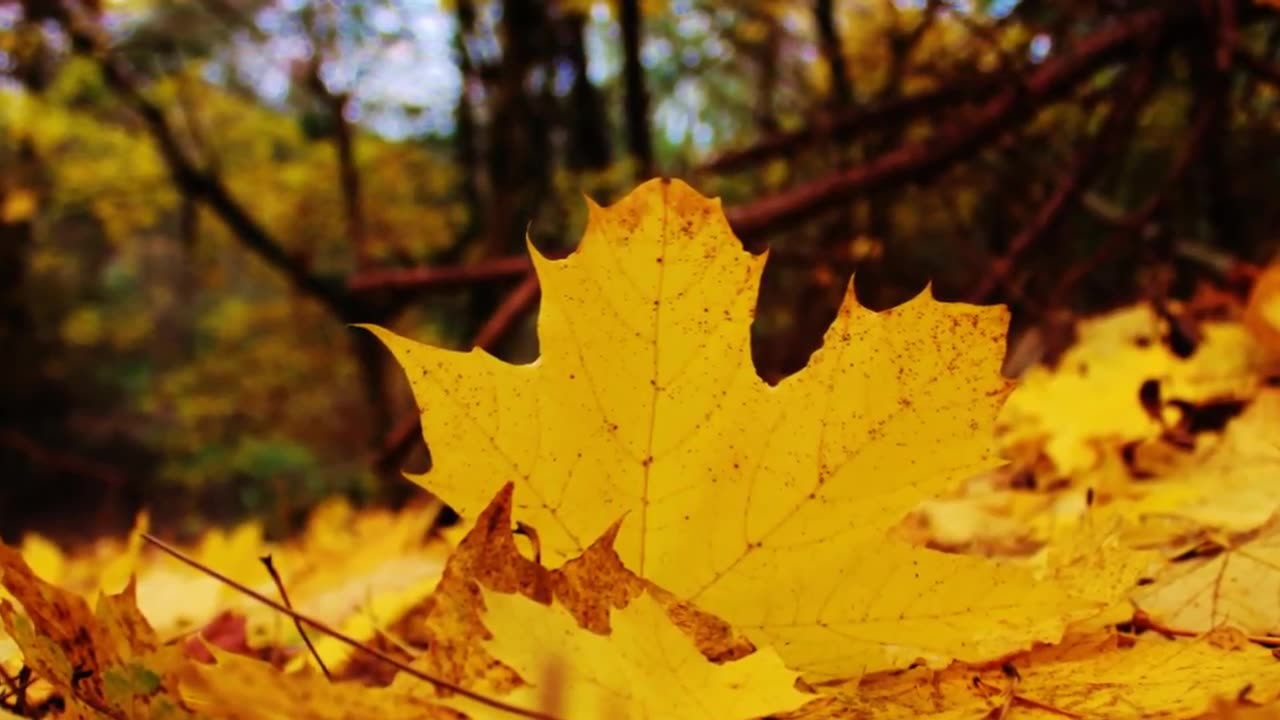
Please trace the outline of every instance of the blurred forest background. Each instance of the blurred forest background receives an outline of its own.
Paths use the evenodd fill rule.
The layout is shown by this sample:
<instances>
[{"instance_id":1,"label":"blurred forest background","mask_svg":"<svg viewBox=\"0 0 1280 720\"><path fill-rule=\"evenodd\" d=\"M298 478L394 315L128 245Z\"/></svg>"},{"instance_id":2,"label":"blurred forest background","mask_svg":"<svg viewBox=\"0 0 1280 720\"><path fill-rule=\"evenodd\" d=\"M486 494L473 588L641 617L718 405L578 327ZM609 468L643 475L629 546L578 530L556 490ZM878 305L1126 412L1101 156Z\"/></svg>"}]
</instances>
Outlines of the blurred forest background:
<instances>
[{"instance_id":1,"label":"blurred forest background","mask_svg":"<svg viewBox=\"0 0 1280 720\"><path fill-rule=\"evenodd\" d=\"M348 323L376 322L439 345L484 347L512 361L535 358L538 288L524 250L525 232L548 255L569 252L582 232L585 194L606 204L654 174L684 177L705 194L722 196L734 227L749 249L773 248L754 330L757 368L772 381L798 369L817 346L853 271L864 303L886 308L932 284L941 299L1009 303L1015 312L1014 345L1048 361L1069 341L1071 318L1145 298L1159 306L1207 287L1234 291L1244 269L1271 256L1280 226L1280 8L1243 0L1004 0L742 0L0 0L0 534L9 541L29 527L70 539L127 527L144 500L158 525L180 532L254 512L285 533L316 500L332 494L392 503L419 491L398 474L429 465L411 399L387 352Z\"/></svg>"}]
</instances>

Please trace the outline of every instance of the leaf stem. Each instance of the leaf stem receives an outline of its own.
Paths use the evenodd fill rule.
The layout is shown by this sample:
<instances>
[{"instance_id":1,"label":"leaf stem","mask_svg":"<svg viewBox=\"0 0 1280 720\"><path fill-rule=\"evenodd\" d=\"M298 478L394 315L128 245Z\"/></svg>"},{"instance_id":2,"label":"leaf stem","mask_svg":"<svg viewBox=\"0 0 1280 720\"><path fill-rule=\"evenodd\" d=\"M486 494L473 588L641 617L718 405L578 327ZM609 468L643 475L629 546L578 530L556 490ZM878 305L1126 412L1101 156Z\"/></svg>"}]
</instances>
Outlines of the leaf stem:
<instances>
[{"instance_id":1,"label":"leaf stem","mask_svg":"<svg viewBox=\"0 0 1280 720\"><path fill-rule=\"evenodd\" d=\"M259 558L269 573L278 590L284 605L290 610L294 609L292 605L281 577L275 567L272 556L268 554ZM306 632L302 622L294 616L294 623L306 646L327 679L332 682L333 678L329 670Z\"/></svg>"}]
</instances>

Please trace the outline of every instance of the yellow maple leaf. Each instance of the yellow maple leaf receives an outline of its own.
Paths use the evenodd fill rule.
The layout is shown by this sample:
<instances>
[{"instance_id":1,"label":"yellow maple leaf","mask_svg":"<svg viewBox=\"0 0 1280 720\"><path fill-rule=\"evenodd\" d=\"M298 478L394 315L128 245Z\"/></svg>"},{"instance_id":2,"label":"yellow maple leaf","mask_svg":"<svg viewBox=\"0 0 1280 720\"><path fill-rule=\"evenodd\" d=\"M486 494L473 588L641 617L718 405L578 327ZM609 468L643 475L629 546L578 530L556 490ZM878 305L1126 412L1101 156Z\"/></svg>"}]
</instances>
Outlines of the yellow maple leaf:
<instances>
[{"instance_id":1,"label":"yellow maple leaf","mask_svg":"<svg viewBox=\"0 0 1280 720\"><path fill-rule=\"evenodd\" d=\"M1171 399L1200 403L1214 400L1248 398L1256 392L1264 362L1259 346L1239 323L1209 322L1200 327L1203 337L1191 357L1179 357L1166 345L1167 324L1145 303L1079 322L1077 329L1078 339L1053 368L1038 366L1029 370L1003 410L997 431L1003 446L1012 452L1043 451L1061 478L1103 468L1107 453L1116 453L1123 443L1156 438L1166 426L1177 420L1177 410L1167 405ZM1149 387L1150 401L1142 402L1143 386Z\"/></svg>"},{"instance_id":2,"label":"yellow maple leaf","mask_svg":"<svg viewBox=\"0 0 1280 720\"><path fill-rule=\"evenodd\" d=\"M484 592L485 624L494 636L485 647L529 682L503 698L514 704L566 718L658 718L676 720L745 718L792 710L814 698L793 688L796 677L771 650L762 650L732 663L710 664L687 636L675 627L658 601L644 593L610 616L611 632L606 636L581 628L571 614L557 603L549 607L520 595ZM472 702L459 704L460 709L474 710Z\"/></svg>"},{"instance_id":3,"label":"yellow maple leaf","mask_svg":"<svg viewBox=\"0 0 1280 720\"><path fill-rule=\"evenodd\" d=\"M1134 603L1164 626L1183 631L1202 633L1224 625L1238 628L1252 635L1280 635L1280 605L1275 601L1280 595L1280 517L1261 528L1232 538L1226 547L1211 545L1195 557L1168 564L1152 584L1139 588L1133 595Z\"/></svg>"},{"instance_id":4,"label":"yellow maple leaf","mask_svg":"<svg viewBox=\"0 0 1280 720\"><path fill-rule=\"evenodd\" d=\"M1175 479L1199 491L1201 498L1178 509L1177 514L1193 519L1203 525L1231 533L1245 532L1259 528L1280 508L1280 485L1275 479L1280 469L1280 443L1275 434L1280 421L1280 391L1269 387L1260 393L1242 414L1230 422L1217 446L1198 464L1179 473Z\"/></svg>"},{"instance_id":5,"label":"yellow maple leaf","mask_svg":"<svg viewBox=\"0 0 1280 720\"><path fill-rule=\"evenodd\" d=\"M850 291L820 349L805 369L772 388L759 378L751 361L750 328L765 256L751 256L734 238L719 206L678 181L653 180L607 210L590 204L587 233L575 254L553 263L531 249L544 294L538 329L543 356L530 365L508 365L482 351L456 352L426 346L373 327L407 371L433 451L433 470L418 480L466 516L475 517L504 482L516 481L519 519L539 529L544 557L555 564L579 553L619 517L626 516L616 548L629 568L748 633L758 643L775 646L789 666L815 675L845 676L928 658L985 658L1061 636L1064 612L1075 602L1051 582L1036 583L1027 569L976 558L950 556L886 540L885 533L914 505L966 476L998 464L990 442L995 416L1010 387L999 374L1008 319L1006 309L936 302L928 292L880 314L862 307Z\"/></svg>"}]
</instances>

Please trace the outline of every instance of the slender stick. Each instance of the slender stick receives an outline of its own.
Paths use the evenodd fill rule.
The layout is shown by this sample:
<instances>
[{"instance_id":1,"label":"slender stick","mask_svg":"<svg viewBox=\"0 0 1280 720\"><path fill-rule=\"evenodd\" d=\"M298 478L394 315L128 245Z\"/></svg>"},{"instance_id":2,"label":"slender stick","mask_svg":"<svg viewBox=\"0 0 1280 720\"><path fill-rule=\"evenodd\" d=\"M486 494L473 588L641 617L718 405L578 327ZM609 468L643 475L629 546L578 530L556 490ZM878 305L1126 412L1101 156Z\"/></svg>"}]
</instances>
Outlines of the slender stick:
<instances>
[{"instance_id":1,"label":"slender stick","mask_svg":"<svg viewBox=\"0 0 1280 720\"><path fill-rule=\"evenodd\" d=\"M434 677L375 648L370 647L320 621L298 613L225 575L203 564L148 533L142 533L144 540L183 563L220 581L263 604L343 643L356 650L371 656L411 676L475 701L489 707L518 716L538 720L561 720L553 715L522 708L485 696L451 682Z\"/></svg>"},{"instance_id":2,"label":"slender stick","mask_svg":"<svg viewBox=\"0 0 1280 720\"><path fill-rule=\"evenodd\" d=\"M284 604L288 609L294 610L281 577L273 564L273 557L269 554L259 558L266 568L277 588ZM329 670L306 632L302 622L295 616L294 623L306 646L327 679L332 682L333 678Z\"/></svg>"}]
</instances>

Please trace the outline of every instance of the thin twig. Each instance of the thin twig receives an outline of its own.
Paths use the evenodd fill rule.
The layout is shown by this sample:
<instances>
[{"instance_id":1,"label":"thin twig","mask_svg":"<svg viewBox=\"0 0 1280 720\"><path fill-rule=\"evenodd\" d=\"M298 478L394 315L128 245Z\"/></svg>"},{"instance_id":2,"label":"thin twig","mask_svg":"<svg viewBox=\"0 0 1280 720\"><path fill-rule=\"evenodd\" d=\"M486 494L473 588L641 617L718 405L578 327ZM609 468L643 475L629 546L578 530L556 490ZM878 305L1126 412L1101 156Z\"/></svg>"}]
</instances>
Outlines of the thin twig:
<instances>
[{"instance_id":1,"label":"thin twig","mask_svg":"<svg viewBox=\"0 0 1280 720\"><path fill-rule=\"evenodd\" d=\"M1178 31L1187 30L1190 10L1161 9L1137 11L1080 40L1077 45L1031 71L1020 86L1008 85L967 118L943 126L927 141L903 145L856 167L838 171L786 191L727 210L730 224L739 237L749 241L810 216L815 212L841 207L860 194L896 184L928 181L956 163L972 157L1002 133L1021 127L1043 108L1062 97L1102 69L1121 60L1148 43L1152 34L1167 22L1176 22Z\"/></svg>"},{"instance_id":2,"label":"thin twig","mask_svg":"<svg viewBox=\"0 0 1280 720\"><path fill-rule=\"evenodd\" d=\"M953 107L970 102L984 101L1000 90L1004 83L1004 77L993 73L969 82L952 83L904 97L892 99L869 107L860 107L830 116L821 113L808 125L800 129L773 134L748 147L723 152L698 168L697 172L703 174L723 173L751 169L764 162L828 140L842 141L863 133L882 128L908 124L920 118L943 114Z\"/></svg>"},{"instance_id":3,"label":"thin twig","mask_svg":"<svg viewBox=\"0 0 1280 720\"><path fill-rule=\"evenodd\" d=\"M253 599L312 628L415 678L475 701L489 707L521 717L543 720L561 720L548 714L515 706L483 695L446 680L435 677L422 671L375 648L369 646L320 621L299 613L190 557L182 552L148 533L143 533L142 538L165 553L189 566L214 578Z\"/></svg>"},{"instance_id":4,"label":"thin twig","mask_svg":"<svg viewBox=\"0 0 1280 720\"><path fill-rule=\"evenodd\" d=\"M0 680L9 689L4 693L0 694L0 700L4 700L7 697L11 696L15 699L15 703L21 702L24 698L25 687L20 689L18 684L14 678L4 669L3 665L0 665Z\"/></svg>"},{"instance_id":5,"label":"thin twig","mask_svg":"<svg viewBox=\"0 0 1280 720\"><path fill-rule=\"evenodd\" d=\"M531 268L531 260L524 255L498 258L467 265L443 267L426 267L374 270L358 273L347 282L349 292L358 293L391 290L423 290L462 286L479 282L502 279L527 273Z\"/></svg>"},{"instance_id":6,"label":"thin twig","mask_svg":"<svg viewBox=\"0 0 1280 720\"><path fill-rule=\"evenodd\" d=\"M259 558L266 568L277 588L283 602L286 607L292 610L293 606L289 598L284 584L274 565L272 556L268 554ZM302 623L295 616L294 623L306 646L327 679L332 682L332 675L306 632Z\"/></svg>"},{"instance_id":7,"label":"thin twig","mask_svg":"<svg viewBox=\"0 0 1280 720\"><path fill-rule=\"evenodd\" d=\"M71 474L98 482L109 488L120 488L126 484L126 476L123 471L105 465L93 459L82 457L47 446L16 430L0 428L0 447L5 447L22 454L29 462L51 472Z\"/></svg>"}]
</instances>

